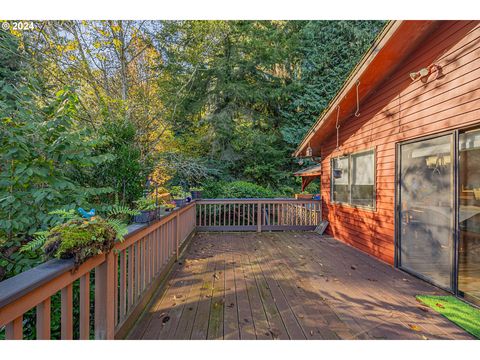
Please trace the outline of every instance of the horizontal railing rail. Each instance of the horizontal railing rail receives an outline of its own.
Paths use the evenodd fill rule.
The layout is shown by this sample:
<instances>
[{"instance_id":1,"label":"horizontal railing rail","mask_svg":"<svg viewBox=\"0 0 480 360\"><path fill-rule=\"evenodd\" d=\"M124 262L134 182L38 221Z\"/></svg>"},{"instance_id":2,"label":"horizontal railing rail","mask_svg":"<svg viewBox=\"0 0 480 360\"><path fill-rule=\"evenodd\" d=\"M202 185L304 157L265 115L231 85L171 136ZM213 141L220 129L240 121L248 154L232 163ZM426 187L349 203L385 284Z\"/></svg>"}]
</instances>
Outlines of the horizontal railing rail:
<instances>
[{"instance_id":1,"label":"horizontal railing rail","mask_svg":"<svg viewBox=\"0 0 480 360\"><path fill-rule=\"evenodd\" d=\"M321 200L313 200L284 198L278 199L204 199L196 201L196 226L198 231L255 231L260 232L264 230L314 230L321 220Z\"/></svg>"},{"instance_id":2,"label":"horizontal railing rail","mask_svg":"<svg viewBox=\"0 0 480 360\"><path fill-rule=\"evenodd\" d=\"M0 328L5 327L5 339L23 339L24 317L26 313L34 312L36 339L51 339L52 298L60 293L60 339L78 339L104 339L123 338L127 333L172 267L186 241L195 230L196 205L192 203L148 225L134 225L129 228L129 233L121 243L117 243L111 252L91 258L74 270L73 260L52 260L0 283ZM94 286L94 296L91 296L90 286Z\"/></svg>"}]
</instances>

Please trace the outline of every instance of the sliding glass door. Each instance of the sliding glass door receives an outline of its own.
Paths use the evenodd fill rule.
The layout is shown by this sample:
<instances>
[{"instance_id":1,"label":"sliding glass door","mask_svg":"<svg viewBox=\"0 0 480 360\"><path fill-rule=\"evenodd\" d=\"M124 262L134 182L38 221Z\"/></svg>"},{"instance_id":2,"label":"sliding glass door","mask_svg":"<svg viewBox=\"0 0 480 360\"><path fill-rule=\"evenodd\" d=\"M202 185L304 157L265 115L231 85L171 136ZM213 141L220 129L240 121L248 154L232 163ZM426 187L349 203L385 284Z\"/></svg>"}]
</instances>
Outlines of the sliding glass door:
<instances>
[{"instance_id":1,"label":"sliding glass door","mask_svg":"<svg viewBox=\"0 0 480 360\"><path fill-rule=\"evenodd\" d=\"M404 269L421 277L445 289L453 289L454 239L454 179L453 144L454 138L453 134L401 144L399 148L399 177L398 181L399 217L399 266Z\"/></svg>"},{"instance_id":2,"label":"sliding glass door","mask_svg":"<svg viewBox=\"0 0 480 360\"><path fill-rule=\"evenodd\" d=\"M471 302L480 303L480 130L477 130L460 133L459 138L459 184L458 188L459 204L459 242L458 265L458 290L459 294Z\"/></svg>"}]
</instances>

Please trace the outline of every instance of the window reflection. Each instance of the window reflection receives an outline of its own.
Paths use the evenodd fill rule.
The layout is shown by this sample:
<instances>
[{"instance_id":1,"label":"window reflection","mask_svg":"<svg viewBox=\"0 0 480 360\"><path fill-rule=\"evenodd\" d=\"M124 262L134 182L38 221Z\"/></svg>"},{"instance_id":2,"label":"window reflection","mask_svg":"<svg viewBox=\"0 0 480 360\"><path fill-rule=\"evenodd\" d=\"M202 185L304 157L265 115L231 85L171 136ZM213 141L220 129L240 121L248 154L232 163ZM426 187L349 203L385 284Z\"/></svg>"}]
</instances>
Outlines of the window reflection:
<instances>
[{"instance_id":1,"label":"window reflection","mask_svg":"<svg viewBox=\"0 0 480 360\"><path fill-rule=\"evenodd\" d=\"M400 237L401 251L400 255L401 267L420 275L441 286L450 289L452 285L453 250L453 167L451 159L452 145L452 136L449 135L402 145L401 150L400 194L401 200L401 222Z\"/></svg>"},{"instance_id":2,"label":"window reflection","mask_svg":"<svg viewBox=\"0 0 480 360\"><path fill-rule=\"evenodd\" d=\"M460 294L464 296L469 300L475 302L480 303L480 130L476 130L460 134L459 143L459 201L460 205L459 214L459 226L460 234L458 264L458 287Z\"/></svg>"}]
</instances>

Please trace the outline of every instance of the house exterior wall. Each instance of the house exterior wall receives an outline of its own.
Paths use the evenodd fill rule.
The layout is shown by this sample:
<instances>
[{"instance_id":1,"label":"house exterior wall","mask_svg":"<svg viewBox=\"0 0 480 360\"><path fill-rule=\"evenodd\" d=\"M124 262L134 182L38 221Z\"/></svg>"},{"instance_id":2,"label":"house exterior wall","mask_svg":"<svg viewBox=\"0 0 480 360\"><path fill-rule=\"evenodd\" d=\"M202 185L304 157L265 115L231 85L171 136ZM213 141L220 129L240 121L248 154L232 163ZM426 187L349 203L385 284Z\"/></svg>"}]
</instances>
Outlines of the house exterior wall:
<instances>
[{"instance_id":1,"label":"house exterior wall","mask_svg":"<svg viewBox=\"0 0 480 360\"><path fill-rule=\"evenodd\" d=\"M332 133L323 144L321 148L322 164L321 191L323 203L323 218L331 222L326 232L338 239L391 264L394 264L395 200L395 145L399 142L452 129L466 127L480 123L480 21L445 21L422 41L418 48L410 54L368 99L360 105L360 117L350 117L342 122L339 131L340 149L336 150L336 134ZM376 166L376 210L371 210L331 202L331 177L330 164L331 158L353 152L375 148ZM426 83L418 80L412 83L409 74L434 63L441 66L441 75L436 79L437 73L430 75Z\"/></svg>"}]
</instances>

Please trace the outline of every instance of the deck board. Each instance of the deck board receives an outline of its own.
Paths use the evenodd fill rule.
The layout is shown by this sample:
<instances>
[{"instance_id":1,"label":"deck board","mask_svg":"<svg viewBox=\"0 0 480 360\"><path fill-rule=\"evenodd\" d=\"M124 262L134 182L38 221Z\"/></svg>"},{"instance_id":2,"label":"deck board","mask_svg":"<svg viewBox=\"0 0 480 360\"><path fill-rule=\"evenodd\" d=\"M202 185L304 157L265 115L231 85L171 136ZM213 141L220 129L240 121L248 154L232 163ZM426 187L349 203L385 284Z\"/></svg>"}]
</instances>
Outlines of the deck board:
<instances>
[{"instance_id":1,"label":"deck board","mask_svg":"<svg viewBox=\"0 0 480 360\"><path fill-rule=\"evenodd\" d=\"M445 292L330 237L308 232L266 232L262 233L197 233L172 273L164 288L160 290L128 336L129 339L470 339L467 333L437 313L422 306L415 299L416 294L445 294Z\"/></svg>"}]
</instances>

